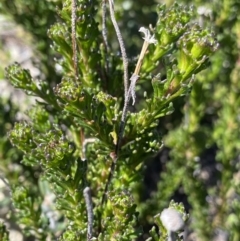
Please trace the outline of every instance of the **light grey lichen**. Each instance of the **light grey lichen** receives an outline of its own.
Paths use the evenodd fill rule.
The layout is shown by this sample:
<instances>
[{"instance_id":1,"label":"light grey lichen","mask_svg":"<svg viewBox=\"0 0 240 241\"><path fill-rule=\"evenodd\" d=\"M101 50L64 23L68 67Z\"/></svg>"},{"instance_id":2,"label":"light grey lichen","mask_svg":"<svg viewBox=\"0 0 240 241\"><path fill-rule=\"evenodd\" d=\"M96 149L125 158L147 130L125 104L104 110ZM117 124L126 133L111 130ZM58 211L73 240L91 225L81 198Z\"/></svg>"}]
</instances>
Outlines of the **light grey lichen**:
<instances>
[{"instance_id":1,"label":"light grey lichen","mask_svg":"<svg viewBox=\"0 0 240 241\"><path fill-rule=\"evenodd\" d=\"M182 229L184 225L184 222L182 216L179 212L172 208L168 208L163 210L160 216L161 221L165 228L169 231L176 232Z\"/></svg>"},{"instance_id":2,"label":"light grey lichen","mask_svg":"<svg viewBox=\"0 0 240 241\"><path fill-rule=\"evenodd\" d=\"M176 210L172 208L168 208L163 210L160 216L160 219L163 225L166 229L168 232L168 241L175 241L175 235L174 233L184 228L184 222L181 214Z\"/></svg>"}]
</instances>

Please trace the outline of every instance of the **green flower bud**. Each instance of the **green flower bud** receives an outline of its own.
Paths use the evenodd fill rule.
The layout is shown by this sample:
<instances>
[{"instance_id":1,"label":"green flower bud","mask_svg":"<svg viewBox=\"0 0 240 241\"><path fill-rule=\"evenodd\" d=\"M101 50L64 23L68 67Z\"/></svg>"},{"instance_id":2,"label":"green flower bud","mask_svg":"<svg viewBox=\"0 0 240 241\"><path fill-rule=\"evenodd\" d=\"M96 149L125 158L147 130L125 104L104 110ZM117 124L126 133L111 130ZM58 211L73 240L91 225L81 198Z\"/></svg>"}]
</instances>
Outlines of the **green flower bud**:
<instances>
[{"instance_id":1,"label":"green flower bud","mask_svg":"<svg viewBox=\"0 0 240 241\"><path fill-rule=\"evenodd\" d=\"M207 63L209 58L218 48L218 44L214 38L213 34L206 30L202 30L198 25L194 25L192 29L186 33L178 40L179 53L177 58L178 62L178 66L179 70L182 75L182 80L186 80L188 78L193 74L197 73L204 69Z\"/></svg>"},{"instance_id":2,"label":"green flower bud","mask_svg":"<svg viewBox=\"0 0 240 241\"><path fill-rule=\"evenodd\" d=\"M161 46L166 46L174 42L186 31L187 25L191 17L192 13L192 9L186 8L175 3L171 8L167 9L165 5L159 7L159 19L157 23L156 30L156 34L158 39Z\"/></svg>"},{"instance_id":3,"label":"green flower bud","mask_svg":"<svg viewBox=\"0 0 240 241\"><path fill-rule=\"evenodd\" d=\"M23 89L28 91L35 92L37 89L37 87L33 80L29 70L23 69L21 67L18 63L13 63L15 64L11 65L7 68L6 69L6 75L7 79L9 79L13 85L14 86L17 88Z\"/></svg>"}]
</instances>

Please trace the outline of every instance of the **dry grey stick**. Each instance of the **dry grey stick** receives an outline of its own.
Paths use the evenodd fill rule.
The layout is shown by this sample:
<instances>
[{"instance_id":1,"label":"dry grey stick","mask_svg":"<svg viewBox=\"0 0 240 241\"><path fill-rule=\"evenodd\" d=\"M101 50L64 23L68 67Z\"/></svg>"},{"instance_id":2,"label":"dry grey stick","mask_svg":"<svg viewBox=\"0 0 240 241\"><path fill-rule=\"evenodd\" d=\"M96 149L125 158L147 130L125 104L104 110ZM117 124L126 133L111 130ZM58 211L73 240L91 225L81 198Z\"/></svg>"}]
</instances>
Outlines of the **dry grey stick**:
<instances>
[{"instance_id":1,"label":"dry grey stick","mask_svg":"<svg viewBox=\"0 0 240 241\"><path fill-rule=\"evenodd\" d=\"M91 239L93 235L93 207L92 202L91 191L89 187L86 187L83 191L83 193L86 205L87 213L88 222L87 235L87 240L91 240Z\"/></svg>"},{"instance_id":2,"label":"dry grey stick","mask_svg":"<svg viewBox=\"0 0 240 241\"><path fill-rule=\"evenodd\" d=\"M109 0L109 5L111 21L112 21L117 37L120 47L122 57L123 61L124 75L124 103L128 102L127 101L128 89L128 60L126 52L125 47L121 33L116 20L115 18L114 9L114 0ZM105 187L104 194L103 194L101 203L103 207L104 202L105 204L106 199L106 195L114 173L116 167L116 163L118 158L118 154L120 143L122 138L122 134L120 133L123 133L122 129L124 129L124 125L121 120L119 132L120 136L118 134L116 147L112 157L113 160L110 168L110 172Z\"/></svg>"},{"instance_id":3,"label":"dry grey stick","mask_svg":"<svg viewBox=\"0 0 240 241\"><path fill-rule=\"evenodd\" d=\"M124 96L126 100L128 89L128 60L126 52L125 47L121 33L116 20L115 18L114 9L114 4L113 0L109 0L109 5L111 20L113 24L117 37L120 47L122 57L123 61L124 75Z\"/></svg>"},{"instance_id":4,"label":"dry grey stick","mask_svg":"<svg viewBox=\"0 0 240 241\"><path fill-rule=\"evenodd\" d=\"M149 44L154 43L156 45L157 41L154 36L155 35L151 35L149 30L143 27L142 26L139 30L139 31L144 33L144 41L140 55L134 72L130 79L131 81L129 88L125 94L124 105L122 113L121 121L119 129L117 138L117 142L115 150L115 152L112 158L113 160L112 164L110 168L110 172L108 178L105 188L103 197L102 198L102 205L103 205L106 199L106 194L115 170L119 152L121 142L123 137L126 121L128 108L131 97L133 100L133 106L135 102L135 86L139 78L139 74L143 61L143 59L147 51ZM109 0L110 5L111 4L111 0ZM120 39L119 42L121 41Z\"/></svg>"},{"instance_id":5,"label":"dry grey stick","mask_svg":"<svg viewBox=\"0 0 240 241\"><path fill-rule=\"evenodd\" d=\"M111 21L112 21L117 37L120 47L122 57L123 61L124 75L124 103L128 102L127 101L128 87L128 61L126 52L125 47L121 33L116 20L115 18L114 9L114 2L113 0L109 0L109 5ZM113 159L110 169L110 172L106 184L103 196L102 195L102 200L101 204L103 205L106 199L106 194L108 190L110 183L114 173L118 156L119 144L121 141L121 139L122 137L118 135L117 142L115 150L115 153L112 155L115 156L111 159ZM120 126L119 134L124 132L120 131L122 130L124 126L121 121Z\"/></svg>"},{"instance_id":6,"label":"dry grey stick","mask_svg":"<svg viewBox=\"0 0 240 241\"><path fill-rule=\"evenodd\" d=\"M174 232L169 231L168 234L168 241L176 241L176 237Z\"/></svg>"},{"instance_id":7,"label":"dry grey stick","mask_svg":"<svg viewBox=\"0 0 240 241\"><path fill-rule=\"evenodd\" d=\"M77 65L78 61L77 54L77 50L76 33L76 17L77 0L72 0L72 14L71 18L72 22L71 29L72 27L72 40L73 56L73 62L75 74L75 77L77 80L78 76L78 67Z\"/></svg>"}]
</instances>

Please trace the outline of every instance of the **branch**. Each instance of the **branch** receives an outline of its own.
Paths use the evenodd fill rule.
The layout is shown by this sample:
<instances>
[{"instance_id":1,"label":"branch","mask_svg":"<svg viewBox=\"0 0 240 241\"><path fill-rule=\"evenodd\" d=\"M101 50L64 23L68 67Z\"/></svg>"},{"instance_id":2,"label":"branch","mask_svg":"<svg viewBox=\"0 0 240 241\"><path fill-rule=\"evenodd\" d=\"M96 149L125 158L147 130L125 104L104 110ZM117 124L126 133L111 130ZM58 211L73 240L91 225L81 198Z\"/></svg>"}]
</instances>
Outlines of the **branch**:
<instances>
[{"instance_id":1,"label":"branch","mask_svg":"<svg viewBox=\"0 0 240 241\"><path fill-rule=\"evenodd\" d=\"M123 61L124 75L124 94L126 100L128 88L128 60L126 52L125 47L121 33L116 20L115 18L114 9L114 4L113 0L109 0L109 5L111 20L113 24L117 37L120 47L122 57Z\"/></svg>"},{"instance_id":2,"label":"branch","mask_svg":"<svg viewBox=\"0 0 240 241\"><path fill-rule=\"evenodd\" d=\"M106 199L106 194L107 192L116 168L116 165L118 158L120 147L124 132L126 121L128 108L131 97L133 100L133 106L135 103L135 87L139 77L140 70L142 65L143 59L147 51L149 44L153 43L156 44L157 42L153 34L151 37L149 30L145 28L141 27L139 31L144 33L144 41L140 55L133 74L130 79L131 83L127 92L125 95L124 105L122 113L121 121L118 133L117 143L115 148L115 152L112 157L113 161L111 166L110 171L103 195L101 204L103 205ZM111 0L109 0L110 5L111 4Z\"/></svg>"},{"instance_id":3,"label":"branch","mask_svg":"<svg viewBox=\"0 0 240 241\"><path fill-rule=\"evenodd\" d=\"M93 235L93 208L91 195L91 191L89 187L86 187L83 191L83 193L86 205L87 213L88 223L87 236L87 240L91 240L91 239Z\"/></svg>"}]
</instances>

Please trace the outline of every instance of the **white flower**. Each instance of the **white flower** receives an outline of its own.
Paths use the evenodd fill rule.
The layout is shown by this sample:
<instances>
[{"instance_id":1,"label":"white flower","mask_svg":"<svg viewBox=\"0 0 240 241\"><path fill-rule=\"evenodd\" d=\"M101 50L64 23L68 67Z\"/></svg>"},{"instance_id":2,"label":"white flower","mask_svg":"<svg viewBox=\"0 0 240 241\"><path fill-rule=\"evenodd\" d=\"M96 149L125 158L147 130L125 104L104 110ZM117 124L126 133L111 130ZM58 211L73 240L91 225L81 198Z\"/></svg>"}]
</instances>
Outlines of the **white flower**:
<instances>
[{"instance_id":1,"label":"white flower","mask_svg":"<svg viewBox=\"0 0 240 241\"><path fill-rule=\"evenodd\" d=\"M157 43L157 40L155 39L155 35L153 35L151 36L149 29L145 28L146 27L142 27L139 29L139 33L140 32L144 33L145 37L144 35L143 39L150 44L152 43L155 44Z\"/></svg>"}]
</instances>

